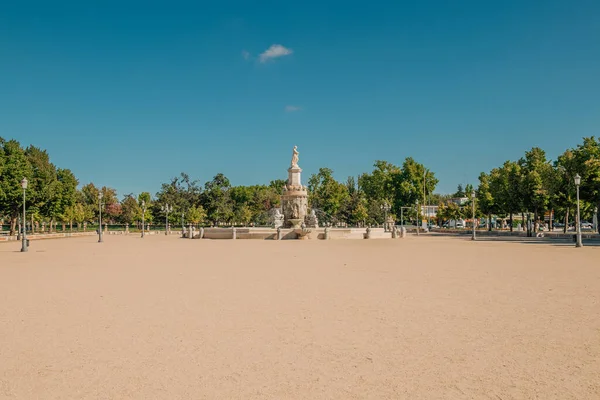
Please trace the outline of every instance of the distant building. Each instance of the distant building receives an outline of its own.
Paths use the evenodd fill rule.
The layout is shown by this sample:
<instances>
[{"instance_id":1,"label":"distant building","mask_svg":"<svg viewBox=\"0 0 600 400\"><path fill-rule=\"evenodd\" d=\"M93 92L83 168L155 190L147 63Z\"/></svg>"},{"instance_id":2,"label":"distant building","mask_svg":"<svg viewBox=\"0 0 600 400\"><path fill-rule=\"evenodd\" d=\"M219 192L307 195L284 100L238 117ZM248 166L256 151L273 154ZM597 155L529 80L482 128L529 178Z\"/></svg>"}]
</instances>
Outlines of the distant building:
<instances>
[{"instance_id":1,"label":"distant building","mask_svg":"<svg viewBox=\"0 0 600 400\"><path fill-rule=\"evenodd\" d=\"M435 205L424 205L420 206L421 210L420 209L421 214L425 219L430 218L435 218L437 217L437 213L439 206Z\"/></svg>"},{"instance_id":2,"label":"distant building","mask_svg":"<svg viewBox=\"0 0 600 400\"><path fill-rule=\"evenodd\" d=\"M469 202L469 198L467 197L455 197L457 198L453 198L449 199L449 202L451 202L460 206L462 206Z\"/></svg>"}]
</instances>

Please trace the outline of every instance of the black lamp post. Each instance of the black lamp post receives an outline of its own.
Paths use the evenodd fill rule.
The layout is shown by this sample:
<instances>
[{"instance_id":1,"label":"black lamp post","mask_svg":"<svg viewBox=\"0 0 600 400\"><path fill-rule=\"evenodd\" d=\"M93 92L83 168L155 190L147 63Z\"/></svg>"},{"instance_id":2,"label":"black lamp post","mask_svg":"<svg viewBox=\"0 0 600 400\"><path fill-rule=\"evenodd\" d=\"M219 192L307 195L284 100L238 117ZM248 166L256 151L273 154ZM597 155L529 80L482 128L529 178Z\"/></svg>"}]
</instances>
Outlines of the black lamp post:
<instances>
[{"instance_id":1,"label":"black lamp post","mask_svg":"<svg viewBox=\"0 0 600 400\"><path fill-rule=\"evenodd\" d=\"M102 202L103 194L101 191L98 194L99 208L99 224L98 233L99 237L98 239L98 243L102 243L103 241L102 228Z\"/></svg>"},{"instance_id":2,"label":"black lamp post","mask_svg":"<svg viewBox=\"0 0 600 400\"><path fill-rule=\"evenodd\" d=\"M419 202L417 199L416 204L416 233L418 237L420 233L419 230Z\"/></svg>"},{"instance_id":3,"label":"black lamp post","mask_svg":"<svg viewBox=\"0 0 600 400\"><path fill-rule=\"evenodd\" d=\"M23 221L22 228L23 232L22 237L22 245L21 252L27 252L28 250L28 244L26 236L26 191L28 184L27 178L23 178L21 182L21 186L23 190Z\"/></svg>"},{"instance_id":4,"label":"black lamp post","mask_svg":"<svg viewBox=\"0 0 600 400\"><path fill-rule=\"evenodd\" d=\"M576 247L582 247L581 227L580 214L580 206L579 191L579 187L581 183L581 177L577 173L574 178L575 186L576 184L577 204L577 222L576 231L577 229L576 236Z\"/></svg>"},{"instance_id":5,"label":"black lamp post","mask_svg":"<svg viewBox=\"0 0 600 400\"><path fill-rule=\"evenodd\" d=\"M476 195L475 191L472 191L471 195L472 203L472 224L473 222L472 236L471 240L474 241L476 240L476 230L475 211L475 203Z\"/></svg>"},{"instance_id":6,"label":"black lamp post","mask_svg":"<svg viewBox=\"0 0 600 400\"><path fill-rule=\"evenodd\" d=\"M173 209L171 205L170 207L168 203L164 205L161 208L162 211L165 212L165 219L166 217L165 224L165 235L168 235L169 226L168 219L168 215Z\"/></svg>"},{"instance_id":7,"label":"black lamp post","mask_svg":"<svg viewBox=\"0 0 600 400\"><path fill-rule=\"evenodd\" d=\"M389 212L391 208L390 205L386 202L384 202L381 206L381 210L384 211L384 232L387 232L387 216L388 210Z\"/></svg>"},{"instance_id":8,"label":"black lamp post","mask_svg":"<svg viewBox=\"0 0 600 400\"><path fill-rule=\"evenodd\" d=\"M142 228L141 237L144 238L145 234L145 219L146 205L145 200L142 200Z\"/></svg>"}]
</instances>

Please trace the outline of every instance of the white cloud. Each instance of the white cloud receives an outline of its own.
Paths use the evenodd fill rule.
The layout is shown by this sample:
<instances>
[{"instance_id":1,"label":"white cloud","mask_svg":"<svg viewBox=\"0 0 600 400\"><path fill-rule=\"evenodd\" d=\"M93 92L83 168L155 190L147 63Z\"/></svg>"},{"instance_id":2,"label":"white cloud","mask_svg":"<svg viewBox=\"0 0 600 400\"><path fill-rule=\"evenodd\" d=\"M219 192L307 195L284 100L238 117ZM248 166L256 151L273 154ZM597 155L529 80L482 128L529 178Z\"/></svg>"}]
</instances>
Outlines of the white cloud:
<instances>
[{"instance_id":1,"label":"white cloud","mask_svg":"<svg viewBox=\"0 0 600 400\"><path fill-rule=\"evenodd\" d=\"M251 55L248 51L244 50L243 50L241 54L244 59L244 60L248 60L249 59Z\"/></svg>"},{"instance_id":2,"label":"white cloud","mask_svg":"<svg viewBox=\"0 0 600 400\"><path fill-rule=\"evenodd\" d=\"M266 50L260 54L260 63L264 63L272 59L292 54L293 52L292 50L278 44L273 44Z\"/></svg>"},{"instance_id":3,"label":"white cloud","mask_svg":"<svg viewBox=\"0 0 600 400\"><path fill-rule=\"evenodd\" d=\"M301 107L292 105L288 105L285 107L285 111L288 112L293 112L301 110Z\"/></svg>"}]
</instances>

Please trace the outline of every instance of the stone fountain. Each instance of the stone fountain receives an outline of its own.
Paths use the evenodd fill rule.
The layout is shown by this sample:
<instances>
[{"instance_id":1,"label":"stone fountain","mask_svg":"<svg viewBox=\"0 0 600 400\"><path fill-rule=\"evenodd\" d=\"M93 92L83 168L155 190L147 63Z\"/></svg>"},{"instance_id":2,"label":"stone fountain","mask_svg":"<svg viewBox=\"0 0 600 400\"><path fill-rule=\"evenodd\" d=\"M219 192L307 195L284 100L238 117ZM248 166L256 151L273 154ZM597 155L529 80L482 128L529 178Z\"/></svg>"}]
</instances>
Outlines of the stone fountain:
<instances>
[{"instance_id":1,"label":"stone fountain","mask_svg":"<svg viewBox=\"0 0 600 400\"><path fill-rule=\"evenodd\" d=\"M298 166L299 157L299 153L296 146L294 146L291 164L288 170L288 178L286 186L283 189L283 193L281 197L281 203L284 219L284 228L301 229L306 217L308 208L308 197L307 188L301 184L301 175L302 169Z\"/></svg>"}]
</instances>

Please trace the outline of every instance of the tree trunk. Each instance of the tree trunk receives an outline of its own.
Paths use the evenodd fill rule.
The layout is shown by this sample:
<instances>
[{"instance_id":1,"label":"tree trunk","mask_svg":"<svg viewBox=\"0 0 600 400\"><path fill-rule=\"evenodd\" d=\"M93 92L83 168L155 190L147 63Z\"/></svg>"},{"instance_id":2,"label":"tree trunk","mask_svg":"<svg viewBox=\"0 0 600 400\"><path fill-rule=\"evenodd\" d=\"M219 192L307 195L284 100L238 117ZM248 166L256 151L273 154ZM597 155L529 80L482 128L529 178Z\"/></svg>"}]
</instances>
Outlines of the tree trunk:
<instances>
[{"instance_id":1,"label":"tree trunk","mask_svg":"<svg viewBox=\"0 0 600 400\"><path fill-rule=\"evenodd\" d=\"M70 231L72 234L73 228L73 221L71 221L73 220L69 221L70 227Z\"/></svg>"},{"instance_id":2,"label":"tree trunk","mask_svg":"<svg viewBox=\"0 0 600 400\"><path fill-rule=\"evenodd\" d=\"M513 232L513 213L511 210L509 218L510 229L510 232Z\"/></svg>"},{"instance_id":3,"label":"tree trunk","mask_svg":"<svg viewBox=\"0 0 600 400\"><path fill-rule=\"evenodd\" d=\"M16 226L17 222L17 217L13 216L12 215L10 222L10 230L9 235L11 236L15 235Z\"/></svg>"},{"instance_id":4,"label":"tree trunk","mask_svg":"<svg viewBox=\"0 0 600 400\"><path fill-rule=\"evenodd\" d=\"M564 220L564 224L563 233L567 233L568 224L569 220L569 215L570 209L568 208L567 207Z\"/></svg>"},{"instance_id":5,"label":"tree trunk","mask_svg":"<svg viewBox=\"0 0 600 400\"><path fill-rule=\"evenodd\" d=\"M487 224L488 231L492 231L492 217L490 213L488 213L488 217Z\"/></svg>"}]
</instances>

